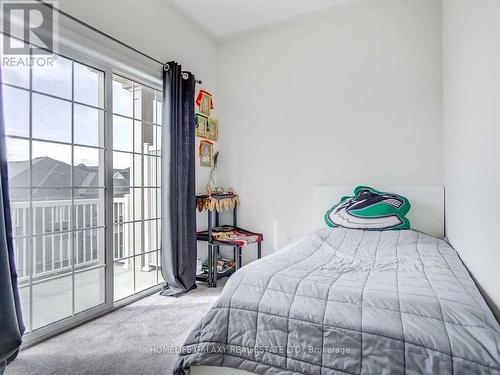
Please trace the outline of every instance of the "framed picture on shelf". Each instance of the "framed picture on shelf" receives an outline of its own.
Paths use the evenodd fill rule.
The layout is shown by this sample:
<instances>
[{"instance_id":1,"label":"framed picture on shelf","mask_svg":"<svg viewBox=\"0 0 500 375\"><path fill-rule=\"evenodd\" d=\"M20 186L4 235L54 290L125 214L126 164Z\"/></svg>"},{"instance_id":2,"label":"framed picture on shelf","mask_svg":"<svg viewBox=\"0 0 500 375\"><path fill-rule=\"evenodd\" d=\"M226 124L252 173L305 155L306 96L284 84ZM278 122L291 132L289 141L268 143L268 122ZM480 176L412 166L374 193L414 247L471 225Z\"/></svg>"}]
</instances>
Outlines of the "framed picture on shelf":
<instances>
[{"instance_id":1,"label":"framed picture on shelf","mask_svg":"<svg viewBox=\"0 0 500 375\"><path fill-rule=\"evenodd\" d=\"M200 142L199 151L200 162L200 166L207 167L212 167L213 165L213 161L214 149L213 144L212 142L204 140Z\"/></svg>"},{"instance_id":2,"label":"framed picture on shelf","mask_svg":"<svg viewBox=\"0 0 500 375\"><path fill-rule=\"evenodd\" d=\"M196 114L196 136L206 138L208 138L208 118L200 114Z\"/></svg>"},{"instance_id":3,"label":"framed picture on shelf","mask_svg":"<svg viewBox=\"0 0 500 375\"><path fill-rule=\"evenodd\" d=\"M207 127L208 131L207 138L214 141L217 141L218 137L218 120L214 118L208 118L208 125Z\"/></svg>"}]
</instances>

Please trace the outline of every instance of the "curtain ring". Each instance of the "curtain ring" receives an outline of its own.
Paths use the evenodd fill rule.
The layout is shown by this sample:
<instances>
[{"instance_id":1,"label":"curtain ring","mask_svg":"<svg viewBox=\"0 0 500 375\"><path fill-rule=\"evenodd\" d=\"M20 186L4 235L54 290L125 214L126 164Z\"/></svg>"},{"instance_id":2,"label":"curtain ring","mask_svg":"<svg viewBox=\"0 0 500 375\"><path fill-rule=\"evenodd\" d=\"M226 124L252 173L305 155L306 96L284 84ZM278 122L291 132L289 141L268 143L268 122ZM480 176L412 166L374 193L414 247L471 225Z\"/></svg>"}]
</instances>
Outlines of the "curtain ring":
<instances>
[{"instance_id":1,"label":"curtain ring","mask_svg":"<svg viewBox=\"0 0 500 375\"><path fill-rule=\"evenodd\" d=\"M182 72L182 75L183 79L187 80L188 78L189 80L189 73L185 72Z\"/></svg>"},{"instance_id":2,"label":"curtain ring","mask_svg":"<svg viewBox=\"0 0 500 375\"><path fill-rule=\"evenodd\" d=\"M165 63L163 67L164 71L169 71L170 69L170 67L168 63L166 65Z\"/></svg>"}]
</instances>

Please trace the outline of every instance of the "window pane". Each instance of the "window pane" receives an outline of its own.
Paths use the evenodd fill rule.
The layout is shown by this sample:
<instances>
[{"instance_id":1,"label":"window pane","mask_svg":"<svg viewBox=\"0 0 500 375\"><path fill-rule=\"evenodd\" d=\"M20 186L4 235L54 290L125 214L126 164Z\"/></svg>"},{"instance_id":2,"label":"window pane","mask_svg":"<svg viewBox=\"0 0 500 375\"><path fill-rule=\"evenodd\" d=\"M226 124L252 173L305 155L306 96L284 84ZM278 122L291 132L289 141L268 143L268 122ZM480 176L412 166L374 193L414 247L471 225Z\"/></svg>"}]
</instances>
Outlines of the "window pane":
<instances>
[{"instance_id":1,"label":"window pane","mask_svg":"<svg viewBox=\"0 0 500 375\"><path fill-rule=\"evenodd\" d=\"M104 104L103 86L104 76L103 72L87 66L76 63L74 65L74 100L79 102L98 107L103 108Z\"/></svg>"},{"instance_id":2,"label":"window pane","mask_svg":"<svg viewBox=\"0 0 500 375\"><path fill-rule=\"evenodd\" d=\"M154 90L148 87L138 84L134 84L134 106L135 104L134 115L135 119L137 119L149 122L153 122L155 118L155 94Z\"/></svg>"},{"instance_id":3,"label":"window pane","mask_svg":"<svg viewBox=\"0 0 500 375\"><path fill-rule=\"evenodd\" d=\"M72 276L69 275L38 284L33 285L32 294L33 292L33 329L39 328L72 315L72 292L71 288L72 282Z\"/></svg>"},{"instance_id":4,"label":"window pane","mask_svg":"<svg viewBox=\"0 0 500 375\"><path fill-rule=\"evenodd\" d=\"M120 217L127 217L131 207L129 200L130 200L130 189L129 174L128 170L114 170L113 182L114 184L113 188L114 204L116 208L120 213ZM129 221L127 220L121 220L124 221Z\"/></svg>"},{"instance_id":5,"label":"window pane","mask_svg":"<svg viewBox=\"0 0 500 375\"><path fill-rule=\"evenodd\" d=\"M22 64L2 64L2 79L4 83L8 83L14 85L26 88L29 88L29 77L30 71L29 66ZM27 46L23 43L19 46L22 47L22 45Z\"/></svg>"},{"instance_id":6,"label":"window pane","mask_svg":"<svg viewBox=\"0 0 500 375\"><path fill-rule=\"evenodd\" d=\"M23 285L29 283L29 272L30 256L29 258L30 238L28 237L20 237L13 240L14 250L15 262L19 285Z\"/></svg>"},{"instance_id":7,"label":"window pane","mask_svg":"<svg viewBox=\"0 0 500 375\"><path fill-rule=\"evenodd\" d=\"M101 229L95 229L79 231L75 231L74 235L75 257L75 269L79 270L84 268L93 267L97 265L105 265L104 246L104 229L100 228Z\"/></svg>"},{"instance_id":8,"label":"window pane","mask_svg":"<svg viewBox=\"0 0 500 375\"><path fill-rule=\"evenodd\" d=\"M100 268L75 274L75 313L83 311L104 303L105 301L105 268Z\"/></svg>"},{"instance_id":9,"label":"window pane","mask_svg":"<svg viewBox=\"0 0 500 375\"><path fill-rule=\"evenodd\" d=\"M104 155L103 150L85 147L75 146L74 149L74 167L73 172L74 182L74 186L89 187L95 187L104 185L103 177L104 173Z\"/></svg>"},{"instance_id":10,"label":"window pane","mask_svg":"<svg viewBox=\"0 0 500 375\"><path fill-rule=\"evenodd\" d=\"M93 108L75 104L74 109L74 143L79 144L101 147L104 147L104 112Z\"/></svg>"},{"instance_id":11,"label":"window pane","mask_svg":"<svg viewBox=\"0 0 500 375\"><path fill-rule=\"evenodd\" d=\"M132 117L133 115L133 97L132 93L133 89L133 85L132 81L126 79L115 75L113 78L113 113L120 114L125 116Z\"/></svg>"},{"instance_id":12,"label":"window pane","mask_svg":"<svg viewBox=\"0 0 500 375\"><path fill-rule=\"evenodd\" d=\"M32 160L33 170L32 176L33 180L33 186L53 187L66 186L71 186L71 146L39 141L33 141L32 144L33 162Z\"/></svg>"},{"instance_id":13,"label":"window pane","mask_svg":"<svg viewBox=\"0 0 500 375\"><path fill-rule=\"evenodd\" d=\"M133 255L133 239L134 235L133 228L134 223L128 223L124 224L118 224L114 226L114 259L117 260Z\"/></svg>"},{"instance_id":14,"label":"window pane","mask_svg":"<svg viewBox=\"0 0 500 375\"><path fill-rule=\"evenodd\" d=\"M33 191L32 215L33 219L33 227L32 229L34 234L61 232L62 231L67 231L71 229L71 189L37 189Z\"/></svg>"},{"instance_id":15,"label":"window pane","mask_svg":"<svg viewBox=\"0 0 500 375\"><path fill-rule=\"evenodd\" d=\"M145 252L158 250L159 239L157 235L159 228L156 219L158 215L158 201L157 194L159 157L159 127L154 124L161 121L161 106L159 102L162 93L114 75L114 113L134 118L133 124L114 116L114 150L131 152L135 154L126 154L122 152L113 152L114 162L113 178L114 186L113 219L116 224L131 219L137 222L126 224L117 224L114 229L114 258L135 254L134 260L122 260L120 269L115 262L115 300L133 293L132 287L135 280L135 293L155 285L158 279L157 254L145 254Z\"/></svg>"},{"instance_id":16,"label":"window pane","mask_svg":"<svg viewBox=\"0 0 500 375\"><path fill-rule=\"evenodd\" d=\"M136 265L135 270L136 288L136 292L138 292L154 286L157 284L157 280L156 271L154 267L156 263L157 252L152 253L139 256L135 257L135 261Z\"/></svg>"},{"instance_id":17,"label":"window pane","mask_svg":"<svg viewBox=\"0 0 500 375\"><path fill-rule=\"evenodd\" d=\"M33 90L64 98L71 99L72 95L72 61L58 55L51 67L50 65L43 66L33 65Z\"/></svg>"},{"instance_id":18,"label":"window pane","mask_svg":"<svg viewBox=\"0 0 500 375\"><path fill-rule=\"evenodd\" d=\"M162 125L162 100L163 102L162 93L157 91L155 93L155 116L154 123L159 124L157 125Z\"/></svg>"},{"instance_id":19,"label":"window pane","mask_svg":"<svg viewBox=\"0 0 500 375\"><path fill-rule=\"evenodd\" d=\"M143 133L143 152L146 154L154 154L154 150L153 146L155 142L156 128L157 126L147 123L143 123L142 131Z\"/></svg>"},{"instance_id":20,"label":"window pane","mask_svg":"<svg viewBox=\"0 0 500 375\"><path fill-rule=\"evenodd\" d=\"M141 119L141 110L142 92L140 84L134 83L133 98L135 99L133 100L134 106L134 118L137 119Z\"/></svg>"},{"instance_id":21,"label":"window pane","mask_svg":"<svg viewBox=\"0 0 500 375\"><path fill-rule=\"evenodd\" d=\"M157 186L156 177L156 163L158 158L157 157L149 156L144 156L144 168L143 166L144 172L144 186Z\"/></svg>"},{"instance_id":22,"label":"window pane","mask_svg":"<svg viewBox=\"0 0 500 375\"><path fill-rule=\"evenodd\" d=\"M117 150L133 152L133 121L129 119L114 115L113 120L113 149Z\"/></svg>"},{"instance_id":23,"label":"window pane","mask_svg":"<svg viewBox=\"0 0 500 375\"><path fill-rule=\"evenodd\" d=\"M144 191L144 219L149 219L156 218L157 199L156 198L156 188L145 188Z\"/></svg>"},{"instance_id":24,"label":"window pane","mask_svg":"<svg viewBox=\"0 0 500 375\"><path fill-rule=\"evenodd\" d=\"M144 222L144 237L145 241L144 250L146 252L154 250L157 250L157 220L149 220Z\"/></svg>"},{"instance_id":25,"label":"window pane","mask_svg":"<svg viewBox=\"0 0 500 375\"><path fill-rule=\"evenodd\" d=\"M137 121L134 121L134 135L133 139L134 147L134 151L138 153L142 153L143 151L142 134L142 126L141 122Z\"/></svg>"},{"instance_id":26,"label":"window pane","mask_svg":"<svg viewBox=\"0 0 500 375\"><path fill-rule=\"evenodd\" d=\"M9 187L25 187L29 186L30 163L29 162L29 141L11 138L6 138L7 150L8 169Z\"/></svg>"},{"instance_id":27,"label":"window pane","mask_svg":"<svg viewBox=\"0 0 500 375\"><path fill-rule=\"evenodd\" d=\"M113 207L113 220L115 223L132 221L131 210L132 202L129 189L125 190L117 189L115 185L114 190Z\"/></svg>"},{"instance_id":28,"label":"window pane","mask_svg":"<svg viewBox=\"0 0 500 375\"><path fill-rule=\"evenodd\" d=\"M136 220L143 220L142 203L142 189L140 188L133 188L135 189L131 189L132 193L133 203L133 219Z\"/></svg>"},{"instance_id":29,"label":"window pane","mask_svg":"<svg viewBox=\"0 0 500 375\"><path fill-rule=\"evenodd\" d=\"M84 188L80 189L74 189L75 229L104 226L104 210L105 192L104 188L93 189L89 188Z\"/></svg>"},{"instance_id":30,"label":"window pane","mask_svg":"<svg viewBox=\"0 0 500 375\"><path fill-rule=\"evenodd\" d=\"M114 300L116 301L124 298L134 294L134 279L133 258L117 262L114 263Z\"/></svg>"},{"instance_id":31,"label":"window pane","mask_svg":"<svg viewBox=\"0 0 500 375\"><path fill-rule=\"evenodd\" d=\"M143 221L139 221L139 222L134 223L135 228L134 231L134 254L140 254L144 252L143 247Z\"/></svg>"},{"instance_id":32,"label":"window pane","mask_svg":"<svg viewBox=\"0 0 500 375\"><path fill-rule=\"evenodd\" d=\"M14 237L21 236L25 236L29 234L30 206L30 189L15 188L11 188L10 193L11 216L12 218L12 233Z\"/></svg>"},{"instance_id":33,"label":"window pane","mask_svg":"<svg viewBox=\"0 0 500 375\"><path fill-rule=\"evenodd\" d=\"M130 172L132 168L133 160L133 154L126 153L122 152L113 152L113 167L114 171ZM114 176L117 177L128 177L124 175L120 175L122 176Z\"/></svg>"},{"instance_id":34,"label":"window pane","mask_svg":"<svg viewBox=\"0 0 500 375\"><path fill-rule=\"evenodd\" d=\"M47 235L38 235L33 238L33 258L34 262L33 267L33 279L41 279L48 278L54 275L55 272L71 272L71 261L72 257L71 252L71 237L69 232Z\"/></svg>"},{"instance_id":35,"label":"window pane","mask_svg":"<svg viewBox=\"0 0 500 375\"><path fill-rule=\"evenodd\" d=\"M132 172L133 174L133 180L134 186L142 186L143 182L142 178L143 168L143 156L141 155L134 155L134 164Z\"/></svg>"},{"instance_id":36,"label":"window pane","mask_svg":"<svg viewBox=\"0 0 500 375\"><path fill-rule=\"evenodd\" d=\"M24 90L14 88L7 86L3 86L4 111L5 131L7 135L14 135L28 137L29 135L29 92Z\"/></svg>"},{"instance_id":37,"label":"window pane","mask_svg":"<svg viewBox=\"0 0 500 375\"><path fill-rule=\"evenodd\" d=\"M161 128L160 126L156 126L155 129L155 136L153 144L153 151L152 153L158 156L161 156Z\"/></svg>"},{"instance_id":38,"label":"window pane","mask_svg":"<svg viewBox=\"0 0 500 375\"><path fill-rule=\"evenodd\" d=\"M61 100L41 95L33 94L33 128L32 130L34 138L44 139L71 143L71 103Z\"/></svg>"}]
</instances>

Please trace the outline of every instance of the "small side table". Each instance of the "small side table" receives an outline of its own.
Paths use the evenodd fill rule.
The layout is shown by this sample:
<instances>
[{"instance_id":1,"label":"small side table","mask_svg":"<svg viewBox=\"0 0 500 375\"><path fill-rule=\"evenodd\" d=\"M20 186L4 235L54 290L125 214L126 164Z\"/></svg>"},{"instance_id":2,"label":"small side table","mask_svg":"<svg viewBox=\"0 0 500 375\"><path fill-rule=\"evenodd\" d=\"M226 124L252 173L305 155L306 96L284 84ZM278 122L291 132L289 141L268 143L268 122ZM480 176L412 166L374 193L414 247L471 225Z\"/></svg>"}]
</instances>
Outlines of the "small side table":
<instances>
[{"instance_id":1,"label":"small side table","mask_svg":"<svg viewBox=\"0 0 500 375\"><path fill-rule=\"evenodd\" d=\"M255 243L257 244L257 258L261 259L261 243L263 240L263 234L251 232L237 226L237 207L239 203L239 199L237 195L225 195L204 195L196 197L197 205L199 212L207 211L208 215L208 231L197 232L197 241L207 241L208 261L208 273L196 276L196 280L206 282L208 287L212 288L217 286L217 279L224 277L229 277L238 269L242 266L242 247ZM217 273L217 258L220 246L228 246L233 247L233 259L236 264L236 269L227 271L222 273ZM225 225L223 231L216 231L220 224L220 211L233 210L233 222L231 226Z\"/></svg>"}]
</instances>

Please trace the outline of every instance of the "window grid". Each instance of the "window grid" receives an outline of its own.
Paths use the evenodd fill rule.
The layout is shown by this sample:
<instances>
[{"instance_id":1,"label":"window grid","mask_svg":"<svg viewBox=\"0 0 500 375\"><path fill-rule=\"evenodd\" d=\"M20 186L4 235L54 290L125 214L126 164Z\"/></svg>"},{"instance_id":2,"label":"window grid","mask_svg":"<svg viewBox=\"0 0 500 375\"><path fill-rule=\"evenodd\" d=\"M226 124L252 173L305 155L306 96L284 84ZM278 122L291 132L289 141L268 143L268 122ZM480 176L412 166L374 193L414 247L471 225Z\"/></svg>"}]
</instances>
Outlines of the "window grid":
<instances>
[{"instance_id":1,"label":"window grid","mask_svg":"<svg viewBox=\"0 0 500 375\"><path fill-rule=\"evenodd\" d=\"M34 300L33 286L48 283L53 280L71 276L71 314L65 317L73 316L81 311L76 309L75 275L98 269L105 269L106 264L103 258L97 265L85 268L79 267L76 250L81 235L85 241L85 233L97 233L96 241L100 241L102 247L106 238L104 220L98 216L103 214L106 206L104 199L105 179L90 188L96 191L101 203L96 209L96 218L90 217L90 224L84 220L82 226L78 224L79 218L76 206L77 201L76 189L82 189L75 179L75 147L82 147L99 151L98 162L104 176L109 172L102 163L106 147L113 147L111 140L104 139L103 129L99 129L99 143L94 144L75 143L75 107L80 106L97 111L98 128L104 126L106 121L104 100L99 102L97 106L75 100L75 64L89 67L100 74L99 90L104 94L104 72L65 57L71 64L71 97L68 98L34 89L33 67L29 67L29 83L26 87L4 82L3 86L26 92L28 97L26 103L29 107L28 135L7 134L8 139L26 141L29 171L26 185L12 186L11 190L27 191L28 216L24 218L24 222L19 224L23 228L22 235L13 236L16 249L20 243L25 250L22 263L26 265L28 280L21 284L21 288L29 290L29 316L27 333L60 320L56 319L46 324L33 327ZM160 281L159 268L160 257L160 211L158 202L161 196L161 183L160 179L161 157L159 150L161 131L159 112L162 104L158 100L161 93L144 85L133 82L132 101L132 118L115 113L114 115L132 120L132 134L135 141L137 131L143 131L144 126L152 126L155 150L149 153L142 143L139 153L133 144L132 151L116 150L118 152L131 155L131 165L134 170L140 165L140 182L131 184L133 205L140 201L139 213L133 210L131 221L113 222L113 226L123 226L129 224L132 230L134 245L130 256L121 258L122 260L133 259L133 275L134 293L150 288L154 285L138 285L136 263L143 257L147 258L145 266L154 265L156 286ZM46 145L57 145L68 146L70 150L70 181L69 185L45 187L34 183L33 175L34 169L33 157L36 148L34 142L42 142ZM69 141L34 137L33 118L35 95L54 99L69 104L71 108L71 136ZM34 214L36 207L34 203L34 189L47 191L61 189L69 189L71 205L68 211L50 213L52 222L49 231L43 223L40 233L35 233ZM55 236L66 237L70 250L70 255L65 262L65 267L60 267L61 273L40 278L40 274L35 275L37 258L35 252L40 252L37 246L45 247L47 241L54 243ZM146 87L154 93L153 101L154 121L149 121L142 116L138 120L135 107L136 100L143 100L135 97L136 89ZM145 179L145 163L150 164L154 176ZM154 233L146 248L146 227ZM140 232L140 252L136 247L136 230ZM54 261L56 251L53 244L49 257ZM106 95L114 95L111 87ZM54 224L54 217L59 217L58 223ZM45 220L45 213L42 209L42 220ZM67 214L67 224L63 224L64 218ZM59 253L60 265L64 260ZM46 264L47 259L43 258L42 266ZM135 182L136 176L131 176L131 181ZM146 199L151 207L146 208ZM108 252L114 249L103 249ZM71 273L67 272L69 266Z\"/></svg>"},{"instance_id":2,"label":"window grid","mask_svg":"<svg viewBox=\"0 0 500 375\"><path fill-rule=\"evenodd\" d=\"M88 231L101 229L105 229L105 228L104 224L103 226L90 226L88 227L71 229L58 231L56 230L50 232L36 233L32 233L30 236L29 234L23 235L13 236L13 239L16 240L24 239L34 237L32 238L41 237L45 237L49 236L62 234L62 235L66 234L70 234L77 231ZM153 221L158 219L149 219L149 221Z\"/></svg>"},{"instance_id":3,"label":"window grid","mask_svg":"<svg viewBox=\"0 0 500 375\"><path fill-rule=\"evenodd\" d=\"M3 82L1 86L16 89L26 93L27 98L20 98L26 105L28 119L23 119L26 126L22 131L22 135L12 134L7 135L8 139L26 142L26 158L29 171L26 177L27 183L17 186L9 186L9 190L26 191L26 194L21 194L23 204L27 203L29 215L17 216L13 219L13 226L18 226L22 235L14 236L14 248L25 243L25 251L22 261L26 266L28 281L22 286L21 292L24 297L28 291L30 297L21 299L23 306L28 303L29 317L27 321L27 333L43 328L87 310L91 309L102 305L95 305L83 308L78 307L76 312L75 299L75 289L77 284L81 285L81 277L78 284L75 275L85 274L98 269L106 277L106 266L108 270L113 265L106 262L108 253L113 251L114 233L112 229L116 223L112 220L112 228L106 228L104 216L101 221L96 218L96 225L102 223L103 225L94 226L91 220L91 227L85 227L85 231L92 232L92 231L103 232L98 238L104 251L104 263L82 269L75 263L75 235L76 231L85 232L77 228L78 216L73 208L76 201L75 189L81 189L75 182L74 171L75 156L74 151L75 147L85 147L89 149L102 150L98 157L100 165L102 158L108 158L107 148L113 148L112 139L104 139L106 133L100 128L99 137L102 141L97 143L97 146L75 142L75 107L79 106L97 111L98 115L97 122L99 123L98 127L113 126L112 114L106 114L109 101L113 94L112 83L108 88L108 83L112 82L112 67L107 65L102 69L97 69L87 64L80 62L59 54L63 58L71 61L71 99L38 90L38 81L34 83L32 66L21 72L25 76L21 76L18 82L17 75L14 80L24 86ZM67 186L51 186L45 190L66 189L71 189L71 209L69 213L65 211L56 211L54 214L57 219L67 215L66 226L70 229L46 232L44 227L42 234L33 234L34 226L32 213L35 208L33 202L34 197L33 190L38 187L33 184L33 157L36 153L37 146L33 142L42 142L55 145L69 146L71 151L71 183ZM48 283L52 280L68 277L69 273L58 274L42 279L35 278L33 274L36 259L34 255L34 242L36 238L44 238L53 237L60 234L68 235L72 253L72 259L68 261L71 272L71 314L54 319L47 323L34 327L33 323L34 319L33 314L34 309L33 292L34 287L44 283ZM55 139L44 139L33 137L33 112L34 94L71 104L71 142L62 142ZM85 66L102 75L99 84L102 91L102 100L98 100L96 106L76 100L75 93L75 64L79 66ZM136 123L152 125L156 136L157 151L155 155L149 155L155 166L157 181L149 186L131 186L135 189L154 188L158 203L161 196L161 184L160 177L161 159L159 148L161 129L161 92L148 87L154 94L154 110L156 115L153 122L143 119L133 119L134 129ZM160 282L159 263L161 258L160 243L161 220L159 216L159 204L156 204L156 214L154 218L145 218L144 203L142 203L141 212L142 219L136 221L141 223L142 229L147 222L156 227L155 250L147 251L141 254L154 255L154 263L156 267L156 286ZM113 171L113 167L107 168L103 163L104 178L98 186L92 186L92 189L106 189L106 179ZM96 215L107 213L109 203L112 208L114 203L110 202L113 193L103 195L108 197L108 203L103 202ZM154 285L136 287L135 270L134 271L134 292L142 291L154 286ZM140 155L141 163L143 162L145 152L143 148L140 153L131 152ZM79 91L79 97L83 100L87 100L86 94ZM33 338L45 333L45 329L33 334ZM113 285L108 283L105 290L106 294ZM108 295L106 295L104 303L108 304ZM86 316L91 316L94 312L88 311ZM140 198L143 202L146 195L142 194ZM111 246L106 246L112 237ZM134 251L132 256L139 258ZM64 219L59 219L59 225L64 225L60 222ZM136 162L133 155L132 163ZM141 251L145 249L144 244ZM79 75L80 80L83 75ZM139 85L144 87L148 85ZM109 159L113 160L111 155ZM144 233L142 242L145 237Z\"/></svg>"},{"instance_id":4,"label":"window grid","mask_svg":"<svg viewBox=\"0 0 500 375\"><path fill-rule=\"evenodd\" d=\"M148 288L139 288L137 279L138 267L137 262L139 258L146 259L145 268L150 266L150 255L154 254L155 258L153 262L156 268L155 273L156 285L160 282L159 275L159 228L160 224L158 204L154 204L154 210L147 209L145 204L146 192L150 192L149 199L153 198L151 203L157 203L160 192L159 170L161 161L158 148L160 129L160 124L145 120L142 115L140 120L136 114L136 100L142 100L142 96L136 98L136 92L143 87L150 88L116 74L113 76L131 83L132 87L131 103L132 107L132 117L117 113L116 109L113 110L113 118L117 117L130 120L131 124L132 142L131 150L125 150L118 148L113 143L113 155L126 155L130 158L129 163L131 170L129 174L130 184L127 188L131 196L132 206L131 218L125 220L119 215L113 215L119 220L113 222L114 233L131 233L132 244L127 255L120 253L119 235L113 235L114 262L124 262L126 267L129 261L132 263L133 277L133 293L123 296L115 296L115 301L123 298ZM156 147L156 154L146 153L142 139L143 125L152 126ZM154 229L154 238L149 240L153 242L154 249L146 251L145 237L152 235L146 233L146 226L149 222ZM153 174L154 182L145 181L146 158L154 165ZM155 94L154 102L157 98L158 91L151 89ZM140 137L140 153L136 145ZM156 217L146 218L146 212ZM157 105L153 104L153 110L158 111ZM140 170L140 177L137 182L137 174ZM140 135L136 131L142 131ZM157 113L156 119L160 118ZM112 171L115 173L115 166Z\"/></svg>"},{"instance_id":5,"label":"window grid","mask_svg":"<svg viewBox=\"0 0 500 375\"><path fill-rule=\"evenodd\" d=\"M74 172L75 167L74 152L76 146L99 150L104 153L104 142L99 146L74 143L74 116L75 104L98 110L100 114L105 112L105 108L74 101L75 79L74 72L75 60L63 57L71 62L71 99L60 97L56 95L33 89L33 67L29 66L29 88L3 82L3 86L14 88L28 93L29 111L28 136L23 136L10 134L6 135L7 139L16 139L26 141L28 145L28 161L29 169L27 186L14 186L9 190L28 190L28 212L23 221L23 236L13 236L15 251L19 254L19 242L22 242L23 254L23 272L27 272L27 281L20 283L20 289L29 289L29 308L27 333L43 327L47 324L35 327L33 321L34 300L33 293L33 285L46 284L53 280L71 276L71 314L67 317L76 315L75 296L75 275L92 270L105 268L104 259L97 259L98 264L91 267L76 265L75 248L75 236L82 234L84 245L86 237L84 234L96 231L97 253L99 253L99 242L104 241L104 225L85 227L86 221L83 217L83 228L77 228L75 204L75 190L83 187L75 185ZM42 209L42 229L41 233L35 233L34 221L36 217L33 190L40 187L33 183L33 142L39 141L48 144L58 144L70 146L71 150L71 163L70 168L71 182L69 186L56 186L40 188L44 190L71 189L71 203L69 207L69 230L56 230L53 216L51 216L50 231L46 231L45 209ZM33 138L33 98L34 94L44 97L48 97L63 101L71 104L71 142ZM50 271L54 271L56 249L54 240L55 236L59 236L59 244L65 237L70 249L70 255L67 259L67 266L63 267L63 259L59 253L59 271L53 276L45 276L43 272L33 275L37 269L37 260L40 249L35 246L35 240L39 238L42 248L42 270L45 271L47 263L46 241L50 240L52 247L50 252L51 264ZM98 167L104 169L98 173L105 174L102 155L99 156ZM77 63L93 69L99 72L103 83L104 72L84 64ZM92 189L104 191L105 186L91 186ZM103 208L106 203L103 193L102 198L98 198ZM104 126L105 119L102 117L98 126ZM87 250L84 246L83 255L85 260ZM105 91L102 83L98 90ZM93 251L92 246L90 250L91 257ZM58 318L48 324L57 322ZM59 219L60 226L63 220ZM96 212L98 216L100 210Z\"/></svg>"},{"instance_id":6,"label":"window grid","mask_svg":"<svg viewBox=\"0 0 500 375\"><path fill-rule=\"evenodd\" d=\"M7 87L9 87L39 95L43 95L42 96L60 100L68 103L72 103L93 109L100 110L104 111L104 107L95 106L90 104L77 101L59 96L41 91L33 89L30 82L30 88L19 86L11 83L3 82L2 84ZM78 63L78 64L86 66L85 64ZM154 124L158 126L160 125Z\"/></svg>"},{"instance_id":7,"label":"window grid","mask_svg":"<svg viewBox=\"0 0 500 375\"><path fill-rule=\"evenodd\" d=\"M161 124L157 123L157 122L141 119L140 119L122 114L114 112L113 115L124 119L132 120L132 121L144 123L148 125L152 125L154 126L161 127ZM143 85L135 84L140 87L146 87ZM135 112L135 108L134 111L132 112Z\"/></svg>"},{"instance_id":8,"label":"window grid","mask_svg":"<svg viewBox=\"0 0 500 375\"><path fill-rule=\"evenodd\" d=\"M33 137L31 137L33 138L16 135L7 135L7 138L15 139L38 142L42 142L46 143L62 145L90 148L100 150L104 150L104 147L90 145L84 144L65 142L64 141L50 140Z\"/></svg>"}]
</instances>

